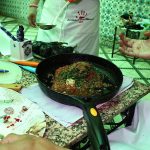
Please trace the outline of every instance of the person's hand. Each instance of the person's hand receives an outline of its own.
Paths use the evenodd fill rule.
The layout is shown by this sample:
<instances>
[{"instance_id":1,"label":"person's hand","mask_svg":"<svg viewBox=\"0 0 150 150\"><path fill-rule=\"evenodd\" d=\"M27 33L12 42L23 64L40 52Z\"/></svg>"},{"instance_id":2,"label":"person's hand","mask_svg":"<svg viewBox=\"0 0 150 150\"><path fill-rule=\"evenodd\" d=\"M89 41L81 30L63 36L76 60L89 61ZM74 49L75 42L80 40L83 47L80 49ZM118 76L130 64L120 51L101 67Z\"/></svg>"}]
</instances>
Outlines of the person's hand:
<instances>
[{"instance_id":1,"label":"person's hand","mask_svg":"<svg viewBox=\"0 0 150 150\"><path fill-rule=\"evenodd\" d=\"M139 58L150 59L150 39L144 40L133 39L127 38L122 34L120 36L120 48L119 48L122 53L127 55L130 56L136 57Z\"/></svg>"},{"instance_id":2,"label":"person's hand","mask_svg":"<svg viewBox=\"0 0 150 150\"><path fill-rule=\"evenodd\" d=\"M33 27L37 26L36 25L36 20L37 12L37 8L35 7L30 7L29 10L28 15L28 19L29 25L31 25Z\"/></svg>"},{"instance_id":3,"label":"person's hand","mask_svg":"<svg viewBox=\"0 0 150 150\"><path fill-rule=\"evenodd\" d=\"M145 36L150 38L150 31L145 31L144 36L145 34Z\"/></svg>"},{"instance_id":4,"label":"person's hand","mask_svg":"<svg viewBox=\"0 0 150 150\"><path fill-rule=\"evenodd\" d=\"M24 149L30 150L30 149L34 150L34 148L36 145L36 141L34 136L20 135L11 134L7 136L0 142L0 150L26 150Z\"/></svg>"},{"instance_id":5,"label":"person's hand","mask_svg":"<svg viewBox=\"0 0 150 150\"><path fill-rule=\"evenodd\" d=\"M1 141L0 142L0 150L67 150L67 149L57 146L48 140L43 138L37 137L30 135L26 135L28 134L22 135L11 134L7 136Z\"/></svg>"}]
</instances>

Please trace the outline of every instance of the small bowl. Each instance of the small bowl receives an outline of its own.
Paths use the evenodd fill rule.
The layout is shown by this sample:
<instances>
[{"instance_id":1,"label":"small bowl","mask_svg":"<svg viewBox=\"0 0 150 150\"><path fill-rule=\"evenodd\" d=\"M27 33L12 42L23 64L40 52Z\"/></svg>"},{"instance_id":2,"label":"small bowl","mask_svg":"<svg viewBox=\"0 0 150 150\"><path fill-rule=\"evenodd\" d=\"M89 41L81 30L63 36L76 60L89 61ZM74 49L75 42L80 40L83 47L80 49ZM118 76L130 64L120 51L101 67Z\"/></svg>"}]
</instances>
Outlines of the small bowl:
<instances>
[{"instance_id":1,"label":"small bowl","mask_svg":"<svg viewBox=\"0 0 150 150\"><path fill-rule=\"evenodd\" d=\"M55 27L57 25L50 25L42 23L36 23L36 25L40 28L44 30L49 30Z\"/></svg>"}]
</instances>

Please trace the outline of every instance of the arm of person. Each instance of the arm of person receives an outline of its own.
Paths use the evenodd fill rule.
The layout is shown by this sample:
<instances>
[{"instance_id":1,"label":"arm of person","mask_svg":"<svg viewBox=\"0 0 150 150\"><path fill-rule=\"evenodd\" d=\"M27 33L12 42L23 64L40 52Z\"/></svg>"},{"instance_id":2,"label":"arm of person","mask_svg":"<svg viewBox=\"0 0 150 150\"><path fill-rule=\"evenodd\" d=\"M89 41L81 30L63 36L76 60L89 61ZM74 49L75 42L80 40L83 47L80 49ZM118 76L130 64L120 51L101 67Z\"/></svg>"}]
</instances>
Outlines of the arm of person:
<instances>
[{"instance_id":1,"label":"arm of person","mask_svg":"<svg viewBox=\"0 0 150 150\"><path fill-rule=\"evenodd\" d=\"M37 11L38 5L40 1L41 0L31 0L30 4L29 5L28 18L29 25L32 25L30 26L35 27L36 25L36 21Z\"/></svg>"},{"instance_id":2,"label":"arm of person","mask_svg":"<svg viewBox=\"0 0 150 150\"><path fill-rule=\"evenodd\" d=\"M38 5L38 4L40 0L31 0L30 3L33 4Z\"/></svg>"},{"instance_id":3,"label":"arm of person","mask_svg":"<svg viewBox=\"0 0 150 150\"><path fill-rule=\"evenodd\" d=\"M22 135L11 134L7 136L0 142L0 150L70 150L56 145L47 139L39 137L37 137L30 135L26 135L28 134Z\"/></svg>"}]
</instances>

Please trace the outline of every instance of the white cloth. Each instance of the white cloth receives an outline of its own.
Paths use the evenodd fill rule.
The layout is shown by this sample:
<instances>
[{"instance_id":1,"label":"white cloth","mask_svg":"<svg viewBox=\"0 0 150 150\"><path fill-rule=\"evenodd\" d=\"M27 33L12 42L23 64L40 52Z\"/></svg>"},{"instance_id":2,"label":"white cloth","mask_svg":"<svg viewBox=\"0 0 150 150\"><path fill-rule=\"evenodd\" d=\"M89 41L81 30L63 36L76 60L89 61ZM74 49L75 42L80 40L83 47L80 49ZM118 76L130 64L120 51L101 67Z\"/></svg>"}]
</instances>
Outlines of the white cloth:
<instances>
[{"instance_id":1,"label":"white cloth","mask_svg":"<svg viewBox=\"0 0 150 150\"><path fill-rule=\"evenodd\" d=\"M56 27L50 30L45 30L39 29L38 35L37 37L37 41L53 42L54 41L64 42L68 43L69 46L76 46L75 50L81 53L91 54L94 55L98 55L99 47L99 0L82 0L78 3L70 3L64 10L60 15L56 21ZM66 3L66 1L64 0L46 0L44 4L40 21L41 23L52 24L60 10Z\"/></svg>"},{"instance_id":2,"label":"white cloth","mask_svg":"<svg viewBox=\"0 0 150 150\"><path fill-rule=\"evenodd\" d=\"M73 125L75 122L83 117L83 113L81 109L76 107L72 106L65 105L54 101L54 100L51 99L42 92L39 86L39 85L36 84L29 87L25 88L24 87L21 91L22 94L32 101L36 103L40 106L43 111L44 112L52 118L54 119L61 124L66 127ZM133 85L133 79L128 77L123 76L123 83L118 92L116 95L122 94L121 93L129 88ZM97 108L102 107L100 106L104 104L101 104L97 106Z\"/></svg>"},{"instance_id":3,"label":"white cloth","mask_svg":"<svg viewBox=\"0 0 150 150\"><path fill-rule=\"evenodd\" d=\"M133 121L131 126L125 128L119 129L108 136L110 143L111 150L150 150L150 112L150 100L141 100L136 106Z\"/></svg>"}]
</instances>

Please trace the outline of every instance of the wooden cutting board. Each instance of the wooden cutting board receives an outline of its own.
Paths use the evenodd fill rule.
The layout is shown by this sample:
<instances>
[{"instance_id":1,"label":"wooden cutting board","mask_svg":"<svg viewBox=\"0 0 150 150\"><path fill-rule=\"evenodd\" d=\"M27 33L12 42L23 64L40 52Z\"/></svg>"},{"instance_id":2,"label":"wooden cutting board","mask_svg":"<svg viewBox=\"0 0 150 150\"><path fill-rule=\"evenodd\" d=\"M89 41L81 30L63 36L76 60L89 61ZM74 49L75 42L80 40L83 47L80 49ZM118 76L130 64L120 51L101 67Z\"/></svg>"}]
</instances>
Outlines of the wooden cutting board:
<instances>
[{"instance_id":1,"label":"wooden cutting board","mask_svg":"<svg viewBox=\"0 0 150 150\"><path fill-rule=\"evenodd\" d=\"M0 87L2 87L10 89L17 91L17 92L21 90L22 86L21 84L0 84Z\"/></svg>"},{"instance_id":2,"label":"wooden cutting board","mask_svg":"<svg viewBox=\"0 0 150 150\"><path fill-rule=\"evenodd\" d=\"M17 65L13 63L5 61L0 61L0 69L6 70L10 71L6 73L0 73L0 84L13 84L17 83L21 80L22 76L22 72L21 68Z\"/></svg>"}]
</instances>

